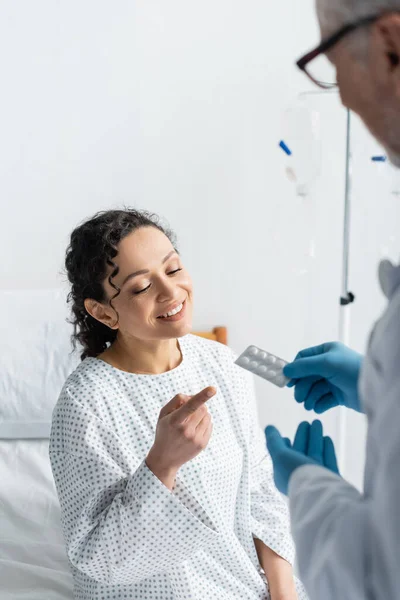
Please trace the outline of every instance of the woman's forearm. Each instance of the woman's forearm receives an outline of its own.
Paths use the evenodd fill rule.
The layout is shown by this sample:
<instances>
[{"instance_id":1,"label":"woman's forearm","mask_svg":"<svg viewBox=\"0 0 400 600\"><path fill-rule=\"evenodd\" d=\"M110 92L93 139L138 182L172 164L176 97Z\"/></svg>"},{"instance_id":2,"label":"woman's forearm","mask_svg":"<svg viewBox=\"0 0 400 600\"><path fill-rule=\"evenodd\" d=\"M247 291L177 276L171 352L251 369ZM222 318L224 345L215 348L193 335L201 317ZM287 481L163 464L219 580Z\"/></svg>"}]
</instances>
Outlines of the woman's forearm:
<instances>
[{"instance_id":1,"label":"woman's forearm","mask_svg":"<svg viewBox=\"0 0 400 600\"><path fill-rule=\"evenodd\" d=\"M259 539L254 539L256 549L260 564L264 570L269 586L271 596L271 600L297 600L297 594L296 592L292 566L284 559L267 546Z\"/></svg>"}]
</instances>

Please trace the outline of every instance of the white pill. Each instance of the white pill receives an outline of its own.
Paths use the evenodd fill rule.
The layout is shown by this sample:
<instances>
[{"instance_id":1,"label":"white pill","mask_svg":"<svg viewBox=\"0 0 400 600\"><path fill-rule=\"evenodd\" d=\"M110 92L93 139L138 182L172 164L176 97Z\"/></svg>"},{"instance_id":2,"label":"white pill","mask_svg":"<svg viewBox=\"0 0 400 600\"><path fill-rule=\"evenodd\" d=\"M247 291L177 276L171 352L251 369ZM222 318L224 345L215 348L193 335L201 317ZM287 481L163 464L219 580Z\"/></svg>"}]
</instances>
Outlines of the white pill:
<instances>
[{"instance_id":1,"label":"white pill","mask_svg":"<svg viewBox=\"0 0 400 600\"><path fill-rule=\"evenodd\" d=\"M284 387L288 380L283 374L282 369L287 363L278 357L253 345L248 347L237 360L236 364L247 370L280 387Z\"/></svg>"}]
</instances>

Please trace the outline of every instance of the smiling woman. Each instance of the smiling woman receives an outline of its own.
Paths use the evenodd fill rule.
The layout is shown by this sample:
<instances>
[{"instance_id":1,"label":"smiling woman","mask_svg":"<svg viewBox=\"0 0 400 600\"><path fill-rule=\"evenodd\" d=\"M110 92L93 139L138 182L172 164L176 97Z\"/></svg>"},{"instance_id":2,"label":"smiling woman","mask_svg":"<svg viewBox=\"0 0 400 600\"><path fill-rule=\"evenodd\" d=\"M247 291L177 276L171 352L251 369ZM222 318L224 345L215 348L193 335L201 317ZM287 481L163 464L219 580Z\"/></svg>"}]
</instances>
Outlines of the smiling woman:
<instances>
[{"instance_id":1,"label":"smiling woman","mask_svg":"<svg viewBox=\"0 0 400 600\"><path fill-rule=\"evenodd\" d=\"M128 354L138 356L138 346L149 349L160 346L160 340L169 340L173 337L177 338L191 331L192 301L192 286L190 278L183 265L175 244L174 234L162 226L158 217L149 213L132 210L101 212L74 230L66 257L66 268L71 287L69 298L74 316L75 338L83 347L82 359L90 356L99 357L106 361L116 360L116 354L126 355L125 349L121 352L120 345L129 345ZM175 323L172 330L165 325ZM183 303L184 310L177 310Z\"/></svg>"},{"instance_id":2,"label":"smiling woman","mask_svg":"<svg viewBox=\"0 0 400 600\"><path fill-rule=\"evenodd\" d=\"M50 445L50 458L62 510L64 535L75 584L75 597L84 600L133 598L147 600L157 597L173 600L214 598L220 600L267 600L269 587L272 600L306 598L292 571L293 551L286 505L274 486L270 461L265 460L265 445L258 423L253 387L246 373L234 364L235 357L228 346L192 335L193 284L176 247L173 234L161 226L157 217L134 210L102 212L73 231L66 258L76 341L83 345L82 362L66 382L54 411Z\"/></svg>"},{"instance_id":3,"label":"smiling woman","mask_svg":"<svg viewBox=\"0 0 400 600\"><path fill-rule=\"evenodd\" d=\"M100 353L96 352L96 356L114 366L130 372L151 373L160 373L177 366L180 359L176 340L190 332L192 325L192 282L177 251L173 246L171 239L159 224L153 225L148 223L157 223L156 219L142 213L134 218L135 213L128 211L125 219L130 219L130 230L119 240L117 257L102 256L99 248L98 259L102 258L106 273L100 273L103 296L81 298L85 310L91 319L93 327L105 326L115 337L112 343ZM100 247L101 238L97 242Z\"/></svg>"}]
</instances>

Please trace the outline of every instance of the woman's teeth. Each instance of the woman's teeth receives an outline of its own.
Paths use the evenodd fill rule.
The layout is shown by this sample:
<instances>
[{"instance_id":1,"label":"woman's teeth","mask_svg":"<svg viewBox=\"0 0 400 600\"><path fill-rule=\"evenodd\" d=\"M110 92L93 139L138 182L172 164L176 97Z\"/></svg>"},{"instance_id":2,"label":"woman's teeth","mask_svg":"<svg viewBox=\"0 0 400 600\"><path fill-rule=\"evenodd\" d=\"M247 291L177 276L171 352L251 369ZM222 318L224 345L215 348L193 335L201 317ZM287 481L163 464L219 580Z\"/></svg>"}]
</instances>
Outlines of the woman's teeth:
<instances>
[{"instance_id":1,"label":"woman's teeth","mask_svg":"<svg viewBox=\"0 0 400 600\"><path fill-rule=\"evenodd\" d=\"M177 314L181 311L183 307L183 303L182 303L175 309L161 316L160 318L164 318L173 316Z\"/></svg>"}]
</instances>

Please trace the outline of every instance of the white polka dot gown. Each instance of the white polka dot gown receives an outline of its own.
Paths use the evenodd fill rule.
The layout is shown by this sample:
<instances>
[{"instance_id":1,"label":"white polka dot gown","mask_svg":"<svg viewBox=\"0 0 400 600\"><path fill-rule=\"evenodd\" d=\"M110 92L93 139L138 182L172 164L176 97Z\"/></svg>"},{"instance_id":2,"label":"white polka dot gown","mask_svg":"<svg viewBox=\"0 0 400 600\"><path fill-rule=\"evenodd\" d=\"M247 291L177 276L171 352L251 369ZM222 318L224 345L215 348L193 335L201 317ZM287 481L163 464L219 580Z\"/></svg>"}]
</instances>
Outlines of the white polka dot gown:
<instances>
[{"instance_id":1,"label":"white polka dot gown","mask_svg":"<svg viewBox=\"0 0 400 600\"><path fill-rule=\"evenodd\" d=\"M258 538L288 561L293 562L293 549L286 503L274 486L270 459L261 460L266 453L264 438L258 426L254 393L250 375L235 365L233 352L223 345L189 335L180 339L183 360L177 368L159 375L140 375L123 372L98 359L87 357L67 380L54 411L50 444L50 458L61 506L62 520L68 555L74 579L74 595L77 600L248 600L269 598L266 580L258 561L252 536ZM207 448L180 469L173 492L166 488L144 463L153 441L160 409L178 393L192 395L213 384L218 392L207 404L213 420L213 433ZM300 582L296 581L300 600L306 597Z\"/></svg>"}]
</instances>

